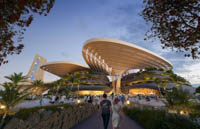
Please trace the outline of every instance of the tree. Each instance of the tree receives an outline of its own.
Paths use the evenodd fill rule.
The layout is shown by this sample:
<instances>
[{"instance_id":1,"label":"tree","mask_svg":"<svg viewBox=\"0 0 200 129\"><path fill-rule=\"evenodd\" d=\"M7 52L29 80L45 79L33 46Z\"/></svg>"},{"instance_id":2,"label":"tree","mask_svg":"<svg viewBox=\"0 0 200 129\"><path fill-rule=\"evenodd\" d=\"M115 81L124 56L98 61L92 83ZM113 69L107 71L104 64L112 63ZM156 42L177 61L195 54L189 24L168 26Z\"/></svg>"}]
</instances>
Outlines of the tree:
<instances>
[{"instance_id":1,"label":"tree","mask_svg":"<svg viewBox=\"0 0 200 129\"><path fill-rule=\"evenodd\" d=\"M168 48L174 49L174 47L177 52L185 52L185 57L190 57L190 56L194 59L199 58L200 54L200 1L198 0L144 0L145 7L142 12L142 15L145 21L148 22L152 23L151 30L146 33L147 37L147 39L151 38L156 37L160 40L163 49Z\"/></svg>"},{"instance_id":2,"label":"tree","mask_svg":"<svg viewBox=\"0 0 200 129\"><path fill-rule=\"evenodd\" d=\"M39 87L44 85L44 82L41 80L34 80L32 83L32 85L36 86L34 87Z\"/></svg>"},{"instance_id":3,"label":"tree","mask_svg":"<svg viewBox=\"0 0 200 129\"><path fill-rule=\"evenodd\" d=\"M72 94L71 90L70 90L66 88L63 88L59 90L59 93L66 96L70 94L71 92Z\"/></svg>"},{"instance_id":4,"label":"tree","mask_svg":"<svg viewBox=\"0 0 200 129\"><path fill-rule=\"evenodd\" d=\"M168 107L173 109L174 108L187 108L185 107L189 106L189 99L193 98L192 97L187 90L183 90L180 86L180 88L173 88L172 91L166 91L166 99L167 103L166 103Z\"/></svg>"},{"instance_id":5,"label":"tree","mask_svg":"<svg viewBox=\"0 0 200 129\"><path fill-rule=\"evenodd\" d=\"M21 93L20 88L21 87L17 87L13 84L15 83L6 82L3 84L0 85L3 87L3 90L0 90L0 103L5 106L5 109L0 109L3 110L3 115L2 120L0 126L0 128L2 128L4 121L7 115L10 114L14 113L14 110L13 110L15 106L23 101L29 94L27 91L28 89L27 90L23 90Z\"/></svg>"},{"instance_id":6,"label":"tree","mask_svg":"<svg viewBox=\"0 0 200 129\"><path fill-rule=\"evenodd\" d=\"M81 80L81 76L80 72L75 72L73 73L67 73L63 78L63 80L65 80L67 84L71 85L71 90L73 88L74 84L80 84L81 82L80 78Z\"/></svg>"},{"instance_id":7,"label":"tree","mask_svg":"<svg viewBox=\"0 0 200 129\"><path fill-rule=\"evenodd\" d=\"M179 86L179 83L178 76L174 74L172 75L170 75L170 81L174 83L175 83L176 88L180 87Z\"/></svg>"},{"instance_id":8,"label":"tree","mask_svg":"<svg viewBox=\"0 0 200 129\"><path fill-rule=\"evenodd\" d=\"M62 79L58 80L53 83L53 86L56 86L56 94L58 94L58 92L61 86L65 84L64 80Z\"/></svg>"},{"instance_id":9,"label":"tree","mask_svg":"<svg viewBox=\"0 0 200 129\"><path fill-rule=\"evenodd\" d=\"M74 77L72 73L68 73L64 75L63 79L66 83L67 85L71 85L71 89L72 89L74 82L73 84L74 80Z\"/></svg>"},{"instance_id":10,"label":"tree","mask_svg":"<svg viewBox=\"0 0 200 129\"><path fill-rule=\"evenodd\" d=\"M18 54L20 54L24 46L21 42L23 38L23 35L27 27L29 27L31 23L33 20L33 14L35 13L41 15L47 15L53 6L55 0L1 0L0 3L0 66L3 64L8 63L8 60L5 58L9 55Z\"/></svg>"},{"instance_id":11,"label":"tree","mask_svg":"<svg viewBox=\"0 0 200 129\"><path fill-rule=\"evenodd\" d=\"M33 93L34 91L37 95L39 89L43 88L40 86L44 86L44 82L41 80L34 80L32 83L33 86L32 91Z\"/></svg>"},{"instance_id":12,"label":"tree","mask_svg":"<svg viewBox=\"0 0 200 129\"><path fill-rule=\"evenodd\" d=\"M27 78L24 76L23 75L22 71L21 73L16 74L18 73L11 74L10 76L5 76L6 79L10 80L13 84L14 86L18 86L18 83L23 82L25 82Z\"/></svg>"},{"instance_id":13,"label":"tree","mask_svg":"<svg viewBox=\"0 0 200 129\"><path fill-rule=\"evenodd\" d=\"M85 71L71 73L67 73L63 78L63 80L67 83L65 84L71 85L71 90L75 84L76 86L77 84L78 91L79 91L81 83L82 84L87 82L83 79L88 79L92 77L90 75L88 75L92 72L88 70L87 72L87 70Z\"/></svg>"},{"instance_id":14,"label":"tree","mask_svg":"<svg viewBox=\"0 0 200 129\"><path fill-rule=\"evenodd\" d=\"M161 94L160 87L160 86L162 82L162 80L158 78L157 78L153 81L156 83L159 90L159 94Z\"/></svg>"},{"instance_id":15,"label":"tree","mask_svg":"<svg viewBox=\"0 0 200 129\"><path fill-rule=\"evenodd\" d=\"M196 87L196 93L200 93L200 85L197 89Z\"/></svg>"}]
</instances>

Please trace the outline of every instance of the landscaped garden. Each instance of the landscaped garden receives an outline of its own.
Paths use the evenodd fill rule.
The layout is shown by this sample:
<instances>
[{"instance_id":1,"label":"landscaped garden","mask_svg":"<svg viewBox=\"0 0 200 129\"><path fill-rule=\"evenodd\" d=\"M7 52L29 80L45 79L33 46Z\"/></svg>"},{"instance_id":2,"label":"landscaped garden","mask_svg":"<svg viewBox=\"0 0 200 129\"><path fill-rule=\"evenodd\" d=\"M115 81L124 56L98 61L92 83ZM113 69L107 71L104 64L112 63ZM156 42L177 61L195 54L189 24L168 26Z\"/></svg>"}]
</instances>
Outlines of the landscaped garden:
<instances>
[{"instance_id":1,"label":"landscaped garden","mask_svg":"<svg viewBox=\"0 0 200 129\"><path fill-rule=\"evenodd\" d=\"M25 129L34 127L36 128L43 128L47 129L58 128L70 128L82 120L90 115L97 110L96 106L89 104L82 104L78 103L68 104L62 104L58 103L59 105L56 104L52 105L50 104L46 106L40 106L29 108L24 108L17 106L25 101L31 101L29 96L38 96L34 99L40 99L41 95L44 90L50 89L49 96L50 94L57 95L64 95L62 94L68 95L70 91L66 89L60 90L60 86L67 82L62 79L54 82L48 85L44 85L42 81L37 80L32 82L31 85L26 86L22 85L24 81L27 82L27 78L20 73L15 73L9 76L5 77L11 81L1 84L4 90L0 90L0 109L1 119L0 128L10 129L14 128ZM74 81L70 84L79 84L80 81L78 77L71 79ZM36 123L37 127L35 127Z\"/></svg>"},{"instance_id":2,"label":"landscaped garden","mask_svg":"<svg viewBox=\"0 0 200 129\"><path fill-rule=\"evenodd\" d=\"M165 111L152 109L144 108L145 109L135 108L126 108L128 107L124 108L124 112L132 119L139 123L140 125L146 129L199 129L200 127L197 123L193 122L188 116L184 116L179 114L171 114Z\"/></svg>"},{"instance_id":3,"label":"landscaped garden","mask_svg":"<svg viewBox=\"0 0 200 129\"><path fill-rule=\"evenodd\" d=\"M146 105L140 105L132 103L131 104L126 106L123 110L125 113L127 115L132 119L138 122L142 126L146 129L199 129L200 127L200 103L197 103L190 100L192 100L192 96L186 91L180 88L174 88L170 91L166 91L165 96L163 96L165 99L165 107L160 108L156 108L152 106L151 107Z\"/></svg>"}]
</instances>

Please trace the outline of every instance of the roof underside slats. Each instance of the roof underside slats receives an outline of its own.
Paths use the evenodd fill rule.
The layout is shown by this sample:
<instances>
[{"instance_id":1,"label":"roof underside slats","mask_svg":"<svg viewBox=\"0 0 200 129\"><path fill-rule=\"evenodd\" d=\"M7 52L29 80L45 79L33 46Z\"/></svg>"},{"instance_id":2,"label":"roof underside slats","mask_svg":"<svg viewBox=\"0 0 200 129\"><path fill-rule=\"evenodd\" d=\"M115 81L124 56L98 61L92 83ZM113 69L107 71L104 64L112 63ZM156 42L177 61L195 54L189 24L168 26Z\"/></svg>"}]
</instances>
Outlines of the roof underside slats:
<instances>
[{"instance_id":1,"label":"roof underside slats","mask_svg":"<svg viewBox=\"0 0 200 129\"><path fill-rule=\"evenodd\" d=\"M62 77L67 73L79 71L84 70L90 69L89 68L80 64L75 63L71 62L67 62L61 61L59 62L50 62L42 65L41 68L42 69L46 71L51 73L60 77Z\"/></svg>"},{"instance_id":2,"label":"roof underside slats","mask_svg":"<svg viewBox=\"0 0 200 129\"><path fill-rule=\"evenodd\" d=\"M93 70L103 70L113 74L120 74L130 69L142 69L150 67L161 68L165 70L168 70L172 68L172 66L170 62L156 54L148 50L144 49L132 44L118 40L100 38L97 38L93 39L87 40L83 47L82 53L84 58L86 62L89 66L92 66ZM107 65L108 68L104 67Z\"/></svg>"}]
</instances>

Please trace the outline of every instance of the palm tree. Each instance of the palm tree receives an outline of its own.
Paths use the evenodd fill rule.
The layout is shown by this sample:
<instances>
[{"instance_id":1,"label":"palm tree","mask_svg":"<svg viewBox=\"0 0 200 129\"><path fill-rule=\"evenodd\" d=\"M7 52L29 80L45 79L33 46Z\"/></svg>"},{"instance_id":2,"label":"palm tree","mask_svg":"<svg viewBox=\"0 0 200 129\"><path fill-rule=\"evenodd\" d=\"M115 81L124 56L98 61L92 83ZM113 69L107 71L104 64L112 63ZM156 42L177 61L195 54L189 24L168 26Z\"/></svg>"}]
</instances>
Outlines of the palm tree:
<instances>
[{"instance_id":1,"label":"palm tree","mask_svg":"<svg viewBox=\"0 0 200 129\"><path fill-rule=\"evenodd\" d=\"M80 78L75 78L74 80L74 84L76 84L78 89L79 92L80 86L80 85L82 82Z\"/></svg>"},{"instance_id":2,"label":"palm tree","mask_svg":"<svg viewBox=\"0 0 200 129\"><path fill-rule=\"evenodd\" d=\"M34 92L36 90L35 94L36 93L38 92L38 88L41 88L41 86L44 86L44 82L41 80L34 80L32 83L33 86L32 91Z\"/></svg>"},{"instance_id":3,"label":"palm tree","mask_svg":"<svg viewBox=\"0 0 200 129\"><path fill-rule=\"evenodd\" d=\"M74 84L80 84L81 80L80 82L82 75L79 73L81 72L76 72L72 73L67 73L63 78L64 82L65 80L67 84L71 85L71 90L73 88Z\"/></svg>"},{"instance_id":4,"label":"palm tree","mask_svg":"<svg viewBox=\"0 0 200 129\"><path fill-rule=\"evenodd\" d=\"M83 82L82 78L86 78L87 77L83 75L87 74L85 73L80 74L80 72L75 72L74 75L74 82L73 83L77 85L78 90L79 92L80 87L80 83L81 85L84 81Z\"/></svg>"},{"instance_id":5,"label":"palm tree","mask_svg":"<svg viewBox=\"0 0 200 129\"><path fill-rule=\"evenodd\" d=\"M64 75L63 79L67 84L71 85L71 90L73 86L73 82L74 78L72 73L68 73Z\"/></svg>"},{"instance_id":6,"label":"palm tree","mask_svg":"<svg viewBox=\"0 0 200 129\"><path fill-rule=\"evenodd\" d=\"M38 87L44 85L44 82L41 80L35 80L31 83L36 87Z\"/></svg>"},{"instance_id":7,"label":"palm tree","mask_svg":"<svg viewBox=\"0 0 200 129\"><path fill-rule=\"evenodd\" d=\"M67 84L71 85L71 90L75 84L76 86L77 84L78 92L80 88L80 84L85 83L86 82L82 79L87 79L92 77L90 75L88 75L92 72L88 70L87 72L87 70L85 71L71 73L67 73L63 78L63 79Z\"/></svg>"},{"instance_id":8,"label":"palm tree","mask_svg":"<svg viewBox=\"0 0 200 129\"><path fill-rule=\"evenodd\" d=\"M13 84L13 86L18 86L18 83L21 82L25 82L27 78L26 77L25 75L24 77L22 72L18 73L19 74L15 73L9 76L5 76L5 78L9 79Z\"/></svg>"},{"instance_id":9,"label":"palm tree","mask_svg":"<svg viewBox=\"0 0 200 129\"><path fill-rule=\"evenodd\" d=\"M161 80L158 78L157 78L153 81L156 83L159 90L159 95L161 92L160 93L160 88Z\"/></svg>"},{"instance_id":10,"label":"palm tree","mask_svg":"<svg viewBox=\"0 0 200 129\"><path fill-rule=\"evenodd\" d=\"M17 104L21 103L29 94L27 91L28 90L23 90L21 93L20 88L15 86L16 83L4 82L6 83L0 85L3 87L3 90L0 90L0 103L3 105L5 105L5 109L3 109L3 115L2 120L0 126L1 129L4 123L5 117L6 119L7 114L9 114L13 113L13 110Z\"/></svg>"},{"instance_id":11,"label":"palm tree","mask_svg":"<svg viewBox=\"0 0 200 129\"><path fill-rule=\"evenodd\" d=\"M65 84L64 80L62 79L58 80L53 83L53 86L56 86L56 94L58 94L58 92L61 86Z\"/></svg>"}]
</instances>

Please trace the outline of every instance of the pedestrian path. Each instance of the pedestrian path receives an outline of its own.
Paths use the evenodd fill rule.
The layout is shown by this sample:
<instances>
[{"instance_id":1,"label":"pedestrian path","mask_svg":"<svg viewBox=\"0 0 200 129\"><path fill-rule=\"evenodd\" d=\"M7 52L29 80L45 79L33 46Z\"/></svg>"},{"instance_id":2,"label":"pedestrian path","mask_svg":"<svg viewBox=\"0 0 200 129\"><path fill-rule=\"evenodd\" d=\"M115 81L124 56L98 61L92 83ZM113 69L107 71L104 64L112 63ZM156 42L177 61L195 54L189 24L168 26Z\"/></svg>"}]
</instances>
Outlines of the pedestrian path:
<instances>
[{"instance_id":1,"label":"pedestrian path","mask_svg":"<svg viewBox=\"0 0 200 129\"><path fill-rule=\"evenodd\" d=\"M76 125L70 129L103 129L103 122L101 118L102 117L98 117L98 113L94 113L93 115L86 119L82 121L77 125ZM134 121L132 120L128 117L123 114L122 116L122 120L120 126L120 128L118 129L144 129ZM111 120L110 118L108 129L112 129L112 125Z\"/></svg>"}]
</instances>

